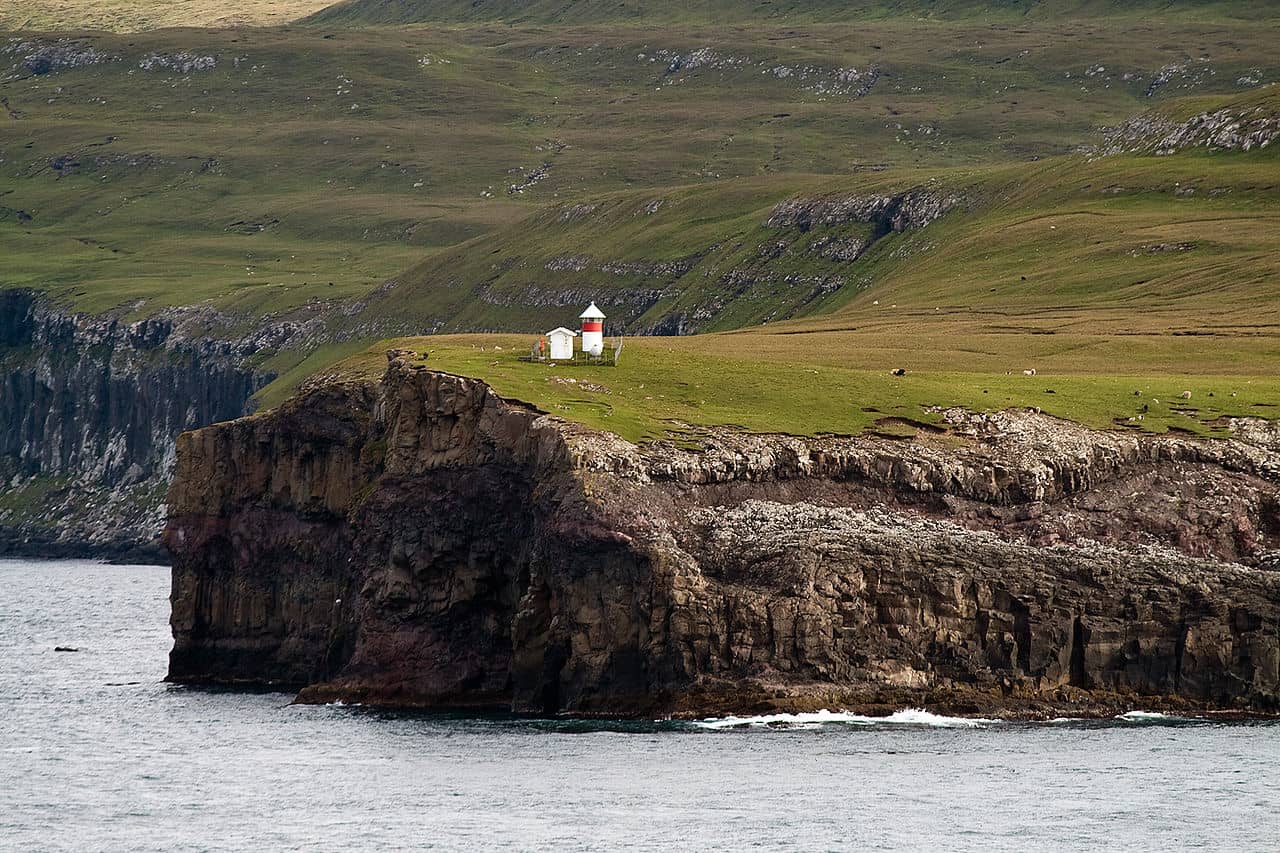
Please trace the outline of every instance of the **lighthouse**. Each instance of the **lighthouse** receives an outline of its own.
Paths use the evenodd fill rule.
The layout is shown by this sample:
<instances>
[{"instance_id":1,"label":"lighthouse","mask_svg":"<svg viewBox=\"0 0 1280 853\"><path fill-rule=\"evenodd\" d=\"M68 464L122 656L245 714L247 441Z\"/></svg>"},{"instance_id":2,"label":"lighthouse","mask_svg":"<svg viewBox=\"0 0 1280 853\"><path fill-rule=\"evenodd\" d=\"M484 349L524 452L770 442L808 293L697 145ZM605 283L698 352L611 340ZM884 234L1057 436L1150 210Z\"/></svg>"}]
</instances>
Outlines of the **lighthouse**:
<instances>
[{"instance_id":1,"label":"lighthouse","mask_svg":"<svg viewBox=\"0 0 1280 853\"><path fill-rule=\"evenodd\" d=\"M582 351L595 357L599 357L603 351L603 323L605 316L593 301L588 308L579 316L582 321L581 340Z\"/></svg>"}]
</instances>

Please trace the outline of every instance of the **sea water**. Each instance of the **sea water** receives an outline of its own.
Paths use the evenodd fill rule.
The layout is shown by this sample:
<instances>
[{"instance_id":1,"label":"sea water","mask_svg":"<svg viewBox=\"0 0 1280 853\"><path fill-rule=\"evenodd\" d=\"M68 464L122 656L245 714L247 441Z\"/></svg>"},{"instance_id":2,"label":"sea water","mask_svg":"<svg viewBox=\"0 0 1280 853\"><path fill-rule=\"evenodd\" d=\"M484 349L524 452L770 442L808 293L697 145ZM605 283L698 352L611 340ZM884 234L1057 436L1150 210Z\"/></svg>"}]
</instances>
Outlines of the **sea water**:
<instances>
[{"instance_id":1,"label":"sea water","mask_svg":"<svg viewBox=\"0 0 1280 853\"><path fill-rule=\"evenodd\" d=\"M1280 724L1222 723L1134 713L1114 720L1018 724L944 717L913 708L880 719L841 712L714 719L691 723L539 720L390 713L350 706L293 706L288 694L200 690L166 685L169 573L162 567L104 565L78 561L0 561L0 850L369 850L373 849L638 850L1280 850Z\"/></svg>"}]
</instances>

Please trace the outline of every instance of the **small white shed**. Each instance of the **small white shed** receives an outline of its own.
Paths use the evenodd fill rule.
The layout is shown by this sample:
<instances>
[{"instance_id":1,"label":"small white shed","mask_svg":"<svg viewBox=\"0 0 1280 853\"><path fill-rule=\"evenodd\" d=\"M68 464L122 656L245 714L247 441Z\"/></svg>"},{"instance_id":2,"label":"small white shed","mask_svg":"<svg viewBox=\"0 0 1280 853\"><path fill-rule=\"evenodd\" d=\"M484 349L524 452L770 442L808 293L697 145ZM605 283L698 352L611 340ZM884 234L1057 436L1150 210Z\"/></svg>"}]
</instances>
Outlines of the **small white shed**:
<instances>
[{"instance_id":1,"label":"small white shed","mask_svg":"<svg viewBox=\"0 0 1280 853\"><path fill-rule=\"evenodd\" d=\"M549 357L553 360L573 360L574 340L578 333L564 327L559 327L545 334L549 344Z\"/></svg>"}]
</instances>

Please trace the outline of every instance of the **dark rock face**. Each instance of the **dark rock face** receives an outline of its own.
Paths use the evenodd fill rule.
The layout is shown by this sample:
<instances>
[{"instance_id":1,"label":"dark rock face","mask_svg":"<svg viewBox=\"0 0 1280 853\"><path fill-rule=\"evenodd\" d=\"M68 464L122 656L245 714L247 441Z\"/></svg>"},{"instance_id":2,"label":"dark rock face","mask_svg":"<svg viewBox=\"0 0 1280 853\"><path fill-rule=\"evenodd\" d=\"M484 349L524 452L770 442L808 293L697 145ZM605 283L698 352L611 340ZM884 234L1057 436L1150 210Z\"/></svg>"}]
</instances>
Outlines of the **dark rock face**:
<instances>
[{"instance_id":1,"label":"dark rock face","mask_svg":"<svg viewBox=\"0 0 1280 853\"><path fill-rule=\"evenodd\" d=\"M199 479L181 479L174 484L169 500L202 509L167 531L168 546L184 554L183 569L174 573L172 622L177 640L170 668L192 680L304 683L327 672L332 661L344 661L350 654L350 631L356 599L350 567L353 531L342 519L357 497L354 491L376 468L362 457L372 399L359 388L312 396L305 414L285 408L269 417L253 417L179 436L183 470L203 472ZM198 644L182 641L199 636Z\"/></svg>"},{"instance_id":2,"label":"dark rock face","mask_svg":"<svg viewBox=\"0 0 1280 853\"><path fill-rule=\"evenodd\" d=\"M641 448L504 401L481 382L429 371L396 354L381 384L318 385L274 412L182 435L165 539L174 554L172 681L199 683L272 682L301 686L303 701L348 700L390 705L511 709L519 712L642 715L843 707L875 711L910 705L987 714L1113 713L1134 708L1280 712L1280 578L1269 562L1280 547L1280 431L1259 422L1235 423L1236 439L1211 441L1094 432L1026 412L983 416L948 413L955 426L950 440L816 439L709 433L702 454L660 445Z\"/></svg>"},{"instance_id":3,"label":"dark rock face","mask_svg":"<svg viewBox=\"0 0 1280 853\"><path fill-rule=\"evenodd\" d=\"M850 692L863 701L883 703L918 692L962 710L986 711L1024 702L1041 707L1123 701L1143 703L1188 699L1213 707L1276 708L1277 639L1268 625L1275 611L1276 577L1247 569L1194 561L1160 550L1133 552L1105 547L1040 549L885 513L749 502L730 511L702 510L686 539L714 594L703 611L732 613L735 627L722 654L705 662L727 673L758 668L760 689L787 682L797 672L807 681L857 685Z\"/></svg>"},{"instance_id":4,"label":"dark rock face","mask_svg":"<svg viewBox=\"0 0 1280 853\"><path fill-rule=\"evenodd\" d=\"M244 415L247 400L269 378L254 371L227 344L183 332L173 316L160 316L132 323L115 318L64 314L27 290L0 291L0 490L22 499L23 510L0 510L0 552L163 559L158 539L164 516L163 497L173 465L173 439L182 430Z\"/></svg>"}]
</instances>

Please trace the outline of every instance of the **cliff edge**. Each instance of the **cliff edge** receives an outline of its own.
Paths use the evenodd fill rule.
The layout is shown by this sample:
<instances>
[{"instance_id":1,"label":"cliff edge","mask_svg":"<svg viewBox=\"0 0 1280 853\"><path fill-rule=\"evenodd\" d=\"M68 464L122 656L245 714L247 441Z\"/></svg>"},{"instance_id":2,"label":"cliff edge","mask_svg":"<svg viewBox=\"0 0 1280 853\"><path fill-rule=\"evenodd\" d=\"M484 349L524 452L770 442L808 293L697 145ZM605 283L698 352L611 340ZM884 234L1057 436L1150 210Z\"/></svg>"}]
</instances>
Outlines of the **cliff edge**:
<instances>
[{"instance_id":1,"label":"cliff edge","mask_svg":"<svg viewBox=\"0 0 1280 853\"><path fill-rule=\"evenodd\" d=\"M231 318L197 307L164 309L145 319L130 319L124 309L100 315L76 313L33 290L0 287L0 556L31 555L44 558L85 556L123 561L168 561L159 536L165 520L164 498L174 465L174 439L181 431L245 415L253 394L275 376L250 363L287 338L278 325L237 335L225 334Z\"/></svg>"},{"instance_id":2,"label":"cliff edge","mask_svg":"<svg viewBox=\"0 0 1280 853\"><path fill-rule=\"evenodd\" d=\"M174 557L170 681L271 684L300 688L300 700L623 716L688 715L843 707L873 712L920 704L948 712L1023 716L1114 713L1134 709L1280 711L1280 430L1259 421L1232 422L1232 439L1207 440L1094 431L1029 412L948 413L949 432L912 438L791 438L708 430L695 451L660 442L640 447L501 398L481 381L434 371L394 350L383 380L317 383L279 409L181 435L165 540Z\"/></svg>"}]
</instances>

